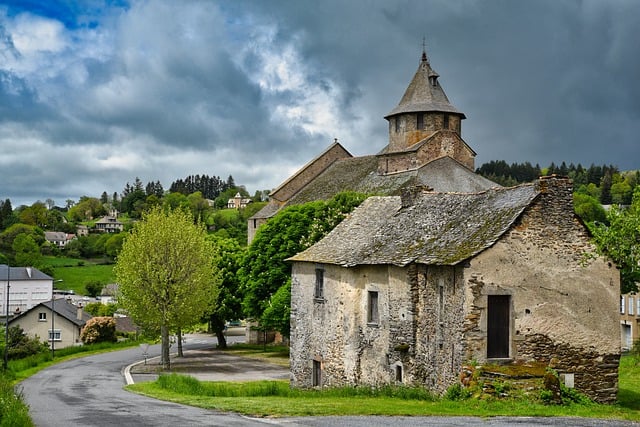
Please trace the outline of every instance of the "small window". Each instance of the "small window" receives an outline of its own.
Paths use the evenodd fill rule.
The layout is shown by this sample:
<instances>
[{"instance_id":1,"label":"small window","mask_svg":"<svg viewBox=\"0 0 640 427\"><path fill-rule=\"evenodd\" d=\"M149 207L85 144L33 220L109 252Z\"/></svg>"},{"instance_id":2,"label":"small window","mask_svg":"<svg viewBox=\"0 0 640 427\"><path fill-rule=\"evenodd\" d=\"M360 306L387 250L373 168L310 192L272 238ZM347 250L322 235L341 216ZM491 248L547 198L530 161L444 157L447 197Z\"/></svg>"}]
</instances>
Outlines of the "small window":
<instances>
[{"instance_id":1,"label":"small window","mask_svg":"<svg viewBox=\"0 0 640 427\"><path fill-rule=\"evenodd\" d=\"M315 271L316 278L315 285L314 297L317 298L323 298L324 278L324 270L321 268L316 268Z\"/></svg>"},{"instance_id":2,"label":"small window","mask_svg":"<svg viewBox=\"0 0 640 427\"><path fill-rule=\"evenodd\" d=\"M370 323L376 324L379 322L378 299L378 291L368 291L368 309L367 322Z\"/></svg>"},{"instance_id":3,"label":"small window","mask_svg":"<svg viewBox=\"0 0 640 427\"><path fill-rule=\"evenodd\" d=\"M312 379L312 386L315 387L320 387L322 383L322 381L321 362L317 360L313 360Z\"/></svg>"},{"instance_id":4,"label":"small window","mask_svg":"<svg viewBox=\"0 0 640 427\"><path fill-rule=\"evenodd\" d=\"M402 382L403 380L403 376L402 365L396 365L395 368L395 380L398 382Z\"/></svg>"},{"instance_id":5,"label":"small window","mask_svg":"<svg viewBox=\"0 0 640 427\"><path fill-rule=\"evenodd\" d=\"M634 299L630 297L629 296L628 303L628 313L629 315L633 315L634 313Z\"/></svg>"},{"instance_id":6,"label":"small window","mask_svg":"<svg viewBox=\"0 0 640 427\"><path fill-rule=\"evenodd\" d=\"M636 315L639 316L640 316L640 298L636 298Z\"/></svg>"},{"instance_id":7,"label":"small window","mask_svg":"<svg viewBox=\"0 0 640 427\"><path fill-rule=\"evenodd\" d=\"M49 341L61 341L61 330L57 329L55 330L49 330Z\"/></svg>"},{"instance_id":8,"label":"small window","mask_svg":"<svg viewBox=\"0 0 640 427\"><path fill-rule=\"evenodd\" d=\"M396 117L395 120L395 131L397 134L400 130L400 117Z\"/></svg>"},{"instance_id":9,"label":"small window","mask_svg":"<svg viewBox=\"0 0 640 427\"><path fill-rule=\"evenodd\" d=\"M417 116L417 127L416 125L417 130L423 130L424 128L424 114L420 113L418 113Z\"/></svg>"},{"instance_id":10,"label":"small window","mask_svg":"<svg viewBox=\"0 0 640 427\"><path fill-rule=\"evenodd\" d=\"M449 129L449 116L448 114L444 114L443 123L443 128L445 129Z\"/></svg>"},{"instance_id":11,"label":"small window","mask_svg":"<svg viewBox=\"0 0 640 427\"><path fill-rule=\"evenodd\" d=\"M625 314L625 300L624 296L621 296L620 305L620 312L621 314Z\"/></svg>"},{"instance_id":12,"label":"small window","mask_svg":"<svg viewBox=\"0 0 640 427\"><path fill-rule=\"evenodd\" d=\"M38 321L45 321L47 320L47 316L46 312L39 312L38 315Z\"/></svg>"}]
</instances>

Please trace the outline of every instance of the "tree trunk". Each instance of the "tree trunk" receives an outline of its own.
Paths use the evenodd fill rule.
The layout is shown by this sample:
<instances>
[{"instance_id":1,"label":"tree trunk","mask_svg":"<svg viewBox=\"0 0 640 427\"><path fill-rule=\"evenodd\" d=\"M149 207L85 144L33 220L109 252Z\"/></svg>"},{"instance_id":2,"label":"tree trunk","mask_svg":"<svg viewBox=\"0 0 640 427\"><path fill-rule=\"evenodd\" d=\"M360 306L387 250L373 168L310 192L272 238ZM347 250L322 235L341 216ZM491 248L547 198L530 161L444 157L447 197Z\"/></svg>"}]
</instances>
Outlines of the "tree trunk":
<instances>
[{"instance_id":1,"label":"tree trunk","mask_svg":"<svg viewBox=\"0 0 640 427\"><path fill-rule=\"evenodd\" d=\"M169 350L170 346L169 333L168 327L165 325L161 325L161 365L163 370L170 370L170 365Z\"/></svg>"},{"instance_id":2,"label":"tree trunk","mask_svg":"<svg viewBox=\"0 0 640 427\"><path fill-rule=\"evenodd\" d=\"M182 335L181 328L178 328L177 331L177 346L178 352L177 357L184 357L183 353L182 340Z\"/></svg>"},{"instance_id":3,"label":"tree trunk","mask_svg":"<svg viewBox=\"0 0 640 427\"><path fill-rule=\"evenodd\" d=\"M215 331L218 343L218 348L225 349L227 348L226 338L224 334L224 329L216 328L216 331Z\"/></svg>"}]
</instances>

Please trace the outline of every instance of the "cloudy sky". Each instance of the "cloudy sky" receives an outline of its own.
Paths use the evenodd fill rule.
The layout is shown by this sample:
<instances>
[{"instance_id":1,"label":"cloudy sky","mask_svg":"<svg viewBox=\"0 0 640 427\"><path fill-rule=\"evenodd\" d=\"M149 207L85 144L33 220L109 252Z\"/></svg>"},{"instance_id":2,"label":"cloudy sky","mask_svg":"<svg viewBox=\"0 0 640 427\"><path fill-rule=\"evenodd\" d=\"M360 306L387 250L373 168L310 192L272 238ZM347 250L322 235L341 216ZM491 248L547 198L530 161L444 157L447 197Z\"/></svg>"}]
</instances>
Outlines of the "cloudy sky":
<instances>
[{"instance_id":1,"label":"cloudy sky","mask_svg":"<svg viewBox=\"0 0 640 427\"><path fill-rule=\"evenodd\" d=\"M166 189L175 180L193 174L232 176L250 192L274 187L337 139L354 155L374 154L387 144L387 122L382 117L396 106L419 63L424 36L428 55L452 104L468 116L463 123L463 138L477 152L476 167L491 160L528 161L545 166L552 162L613 164L624 170L640 168L640 3L634 0L548 1L475 0L407 1L375 0L272 1L0 0L0 199L10 198L14 206L50 198L63 206L66 199L121 192L127 182L159 180Z\"/></svg>"}]
</instances>

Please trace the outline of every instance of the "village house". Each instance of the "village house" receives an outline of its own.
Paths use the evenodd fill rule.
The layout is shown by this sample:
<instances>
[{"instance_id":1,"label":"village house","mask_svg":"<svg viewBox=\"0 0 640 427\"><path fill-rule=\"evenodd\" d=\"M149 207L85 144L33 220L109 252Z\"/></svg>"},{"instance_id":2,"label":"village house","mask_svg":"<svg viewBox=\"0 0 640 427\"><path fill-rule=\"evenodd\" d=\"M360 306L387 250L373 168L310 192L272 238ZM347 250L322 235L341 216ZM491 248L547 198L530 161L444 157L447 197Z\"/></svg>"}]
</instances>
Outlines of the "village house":
<instances>
[{"instance_id":1,"label":"village house","mask_svg":"<svg viewBox=\"0 0 640 427\"><path fill-rule=\"evenodd\" d=\"M422 386L440 394L459 381L464 366L471 363L490 364L551 366L561 374L564 382L602 403L616 401L620 338L610 331L619 329L619 273L615 265L598 254L585 226L573 213L571 181L562 176L543 177L537 182L506 189L473 173L475 153L461 137L461 122L466 116L450 104L424 51L419 66L400 103L385 118L389 123L388 145L374 156L353 157L337 142L270 193L270 204L249 220L249 233L286 205L329 198L340 191L349 190L373 194L329 235L315 245L292 257L291 319L291 367L293 387L401 384Z\"/></svg>"},{"instance_id":2,"label":"village house","mask_svg":"<svg viewBox=\"0 0 640 427\"><path fill-rule=\"evenodd\" d=\"M598 255L585 226L573 213L571 180L546 176L535 183L511 188L497 188L477 193L443 193L414 190L400 196L370 197L320 242L289 260L293 262L291 301L291 366L293 387L399 384L424 386L438 393L459 382L463 366L472 362L480 363L521 364L526 363L551 364L574 387L597 401L611 403L616 401L620 338L610 332L618 327L619 272L610 261Z\"/></svg>"},{"instance_id":3,"label":"village house","mask_svg":"<svg viewBox=\"0 0 640 427\"><path fill-rule=\"evenodd\" d=\"M45 231L45 240L53 244L59 248L64 248L68 242L76 238L76 234L64 233L66 232L49 231Z\"/></svg>"},{"instance_id":4,"label":"village house","mask_svg":"<svg viewBox=\"0 0 640 427\"><path fill-rule=\"evenodd\" d=\"M248 204L252 202L253 201L249 198L243 198L239 192L232 198L228 199L228 201L227 208L232 209L242 209L246 208Z\"/></svg>"},{"instance_id":5,"label":"village house","mask_svg":"<svg viewBox=\"0 0 640 427\"><path fill-rule=\"evenodd\" d=\"M0 265L0 316L5 316L7 312L7 289L9 289L9 297L8 314L20 313L30 309L40 303L51 299L53 290L53 278L32 267L9 267L6 265Z\"/></svg>"},{"instance_id":6,"label":"village house","mask_svg":"<svg viewBox=\"0 0 640 427\"><path fill-rule=\"evenodd\" d=\"M105 216L95 222L95 229L99 232L114 233L118 233L122 231L124 227L123 223L119 222L115 216Z\"/></svg>"},{"instance_id":7,"label":"village house","mask_svg":"<svg viewBox=\"0 0 640 427\"><path fill-rule=\"evenodd\" d=\"M65 299L57 299L54 301L48 301L40 303L29 310L20 314L9 321L9 327L18 326L23 330L25 334L31 337L38 337L59 349L81 344L80 335L82 329L91 316L83 310L81 306L77 306L73 304Z\"/></svg>"}]
</instances>

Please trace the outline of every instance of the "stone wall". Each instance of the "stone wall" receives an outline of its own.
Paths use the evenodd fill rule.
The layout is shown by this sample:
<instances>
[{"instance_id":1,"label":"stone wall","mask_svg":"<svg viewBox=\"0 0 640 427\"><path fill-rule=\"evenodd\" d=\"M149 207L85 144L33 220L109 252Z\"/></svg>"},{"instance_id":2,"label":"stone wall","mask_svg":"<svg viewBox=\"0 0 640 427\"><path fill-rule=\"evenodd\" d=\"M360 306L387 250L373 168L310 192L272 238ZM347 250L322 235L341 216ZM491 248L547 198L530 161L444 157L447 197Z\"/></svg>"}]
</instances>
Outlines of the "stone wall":
<instances>
[{"instance_id":1,"label":"stone wall","mask_svg":"<svg viewBox=\"0 0 640 427\"><path fill-rule=\"evenodd\" d=\"M475 155L471 149L464 143L457 133L450 131L439 131L432 134L428 141L422 144L417 150L387 153L379 156L378 167L378 173L383 175L406 171L418 168L436 159L443 157L448 156L456 160L463 165L473 171L474 167Z\"/></svg>"},{"instance_id":2,"label":"stone wall","mask_svg":"<svg viewBox=\"0 0 640 427\"><path fill-rule=\"evenodd\" d=\"M461 118L458 114L447 113L449 123L446 129L444 119L445 113L438 112L418 113L412 113L400 114L393 117L389 118L389 150L393 152L402 151L423 140L440 130L449 130L461 135ZM423 129L417 129L417 118L418 114L423 114ZM398 125L396 127L396 121L398 121Z\"/></svg>"},{"instance_id":3,"label":"stone wall","mask_svg":"<svg viewBox=\"0 0 640 427\"><path fill-rule=\"evenodd\" d=\"M466 359L485 363L487 359L486 343L487 329L487 299L489 295L511 295L510 353L507 362L522 363L533 360L550 362L553 358L564 373L576 373L575 386L597 401L612 402L616 397L617 359L620 353L619 326L619 272L610 261L598 255L583 225L573 214L571 183L568 179L546 178L536 184L541 192L532 205L527 208L516 223L490 248L473 258L465 270L466 288L464 334Z\"/></svg>"},{"instance_id":4,"label":"stone wall","mask_svg":"<svg viewBox=\"0 0 640 427\"><path fill-rule=\"evenodd\" d=\"M557 371L560 375L569 373L574 375L575 388L599 403L606 403L611 404L616 402L618 385L618 370L620 354L601 354L591 350L573 347L569 345L556 343L544 335L536 335L527 336L517 344L519 357L523 359L545 363Z\"/></svg>"}]
</instances>

